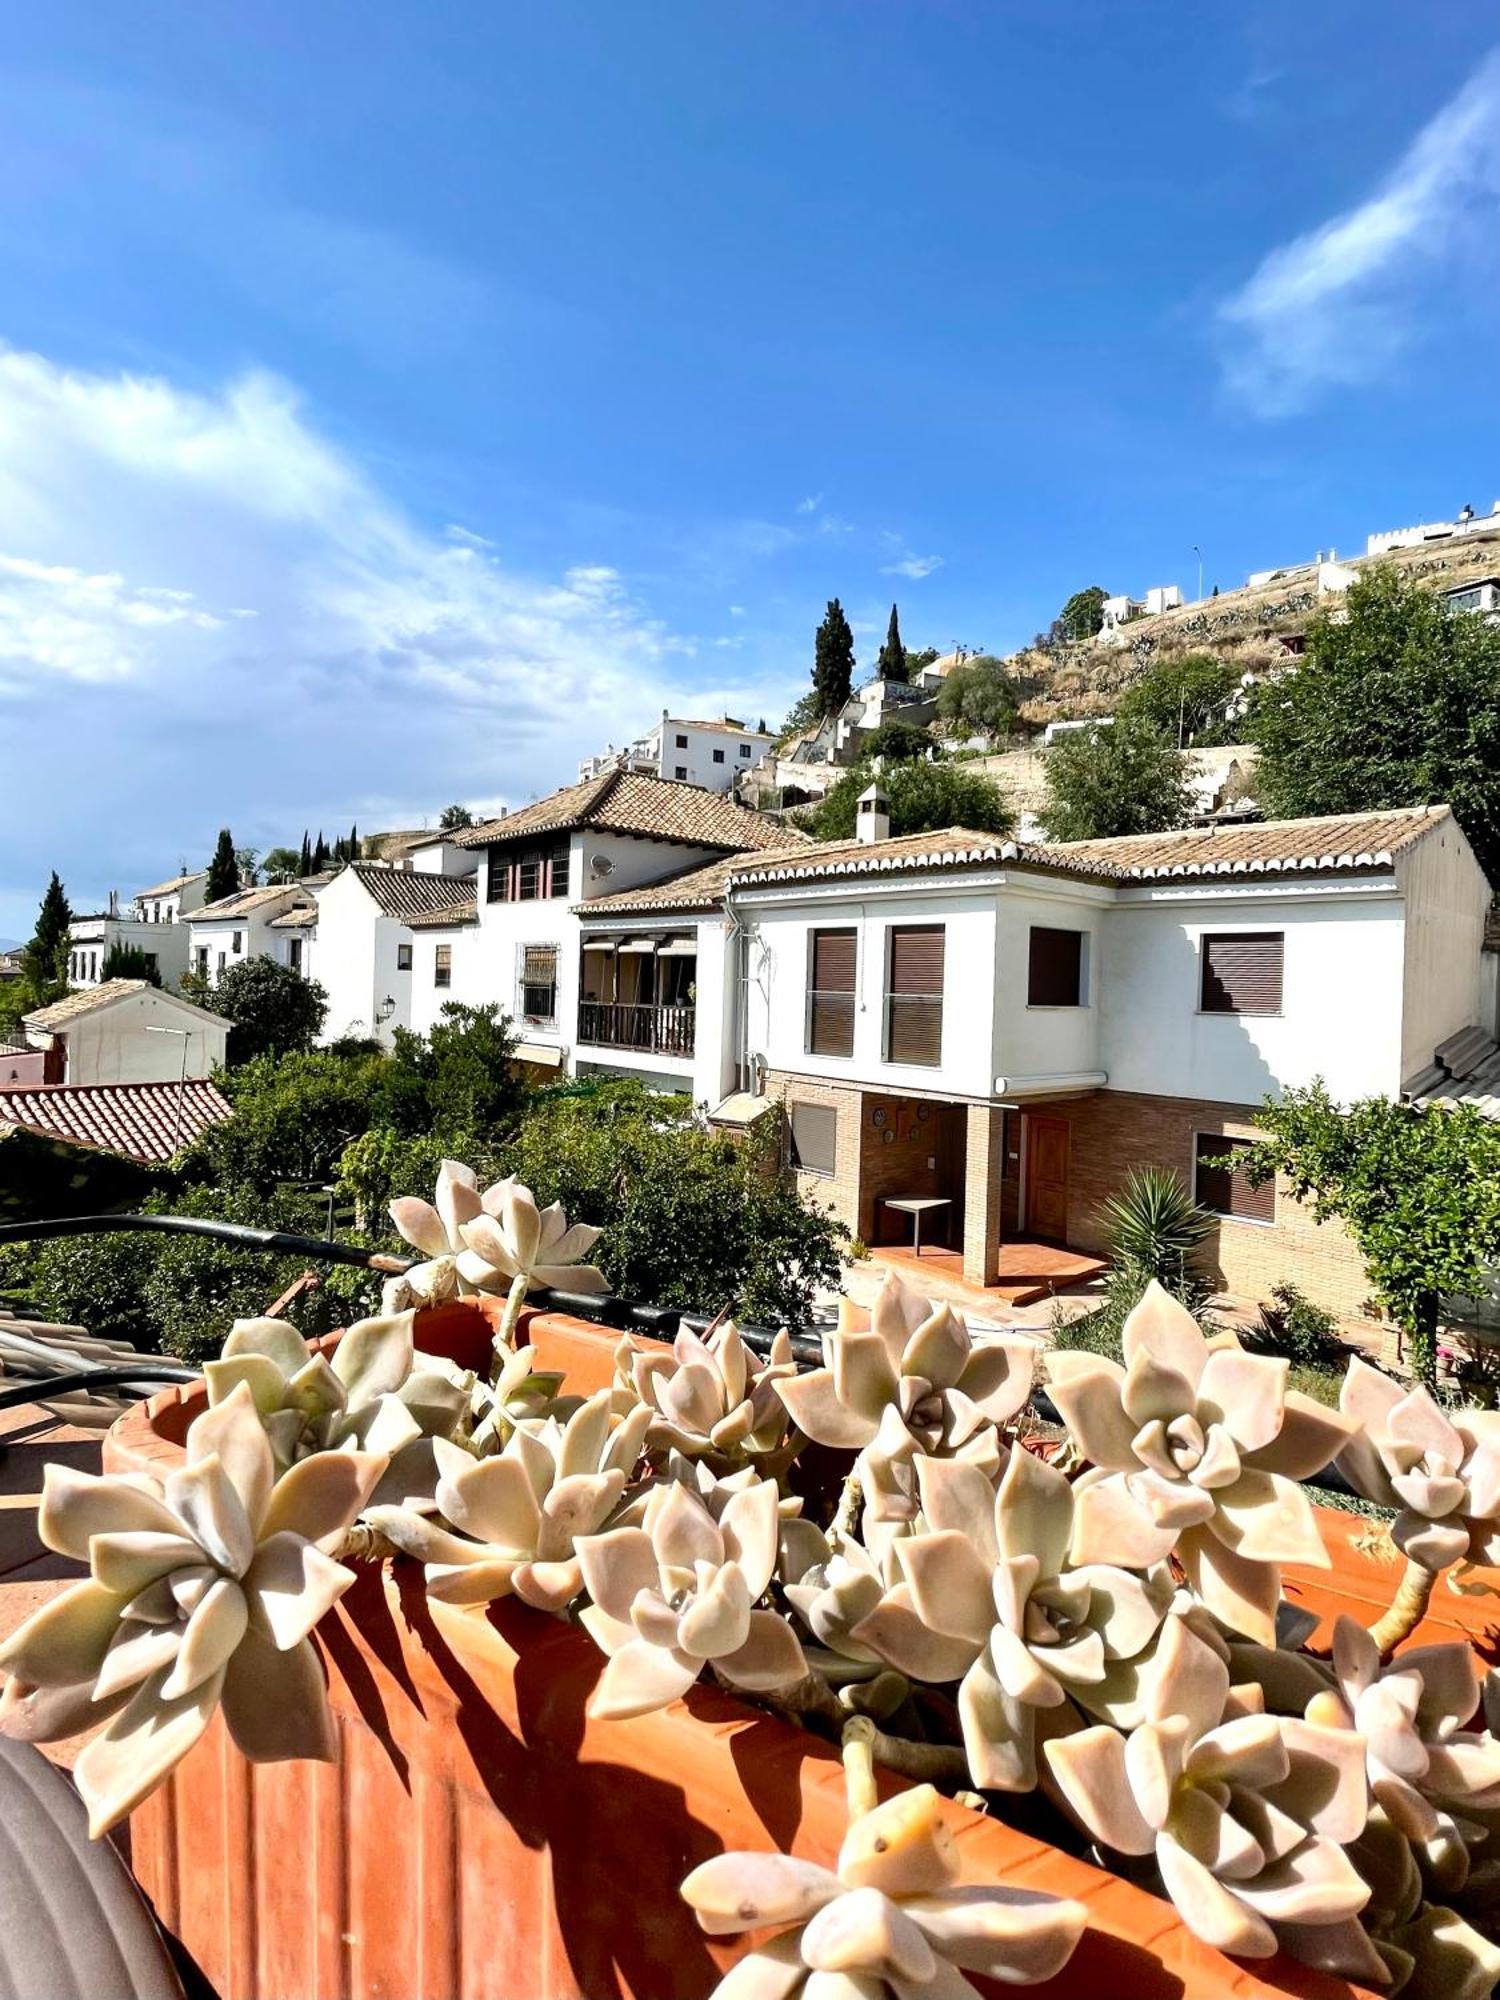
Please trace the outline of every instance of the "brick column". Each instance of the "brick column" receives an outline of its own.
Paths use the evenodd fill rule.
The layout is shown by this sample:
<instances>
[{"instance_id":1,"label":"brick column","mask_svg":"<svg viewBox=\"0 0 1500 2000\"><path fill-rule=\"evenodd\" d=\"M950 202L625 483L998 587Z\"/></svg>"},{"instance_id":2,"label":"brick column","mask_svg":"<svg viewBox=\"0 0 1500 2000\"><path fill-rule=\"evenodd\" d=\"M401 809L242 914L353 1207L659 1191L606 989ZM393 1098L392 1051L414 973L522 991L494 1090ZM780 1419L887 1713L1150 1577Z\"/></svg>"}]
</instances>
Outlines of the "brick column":
<instances>
[{"instance_id":1,"label":"brick column","mask_svg":"<svg viewBox=\"0 0 1500 2000\"><path fill-rule=\"evenodd\" d=\"M998 1276L1001 1206L1003 1111L995 1106L970 1105L967 1110L963 1265L964 1281L981 1285L993 1284Z\"/></svg>"}]
</instances>

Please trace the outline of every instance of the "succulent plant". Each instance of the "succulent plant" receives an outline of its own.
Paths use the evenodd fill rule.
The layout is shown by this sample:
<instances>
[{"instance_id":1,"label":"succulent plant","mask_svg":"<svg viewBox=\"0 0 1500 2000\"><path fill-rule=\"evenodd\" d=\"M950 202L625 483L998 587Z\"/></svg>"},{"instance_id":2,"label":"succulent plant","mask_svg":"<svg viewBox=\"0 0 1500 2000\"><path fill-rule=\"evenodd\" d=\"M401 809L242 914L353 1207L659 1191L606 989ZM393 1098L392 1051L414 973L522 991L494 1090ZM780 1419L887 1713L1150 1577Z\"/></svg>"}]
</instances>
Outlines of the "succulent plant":
<instances>
[{"instance_id":1,"label":"succulent plant","mask_svg":"<svg viewBox=\"0 0 1500 2000\"><path fill-rule=\"evenodd\" d=\"M1500 1983L1500 1945L1480 1933L1457 1911L1423 1901L1423 1880L1408 1840L1377 1804L1370 1813L1365 1829L1351 1848L1351 1858L1371 1888L1371 1900L1361 1920L1391 1982L1391 1991L1403 2000L1490 2000Z\"/></svg>"},{"instance_id":2,"label":"succulent plant","mask_svg":"<svg viewBox=\"0 0 1500 2000\"><path fill-rule=\"evenodd\" d=\"M484 1291L502 1291L517 1281L582 1293L603 1293L608 1287L602 1272L582 1261L599 1237L599 1230L583 1223L570 1226L561 1202L540 1210L530 1189L512 1177L493 1184L480 1198L480 1211L458 1224L465 1249L458 1259L458 1277Z\"/></svg>"},{"instance_id":3,"label":"succulent plant","mask_svg":"<svg viewBox=\"0 0 1500 2000\"><path fill-rule=\"evenodd\" d=\"M97 1477L54 1463L47 1465L38 1528L46 1547L89 1566L90 1576L42 1607L0 1646L0 1665L10 1676L3 1705L6 1732L46 1741L108 1719L108 1726L81 1751L74 1774L97 1838L152 1791L196 1742L219 1704L238 1748L253 1761L332 1756L332 1729L320 1666L308 1634L354 1580L354 1572L331 1558L384 1468L383 1456L350 1449L308 1456L279 1477L248 1386L242 1384L187 1431L185 1466L158 1485L142 1476Z\"/></svg>"},{"instance_id":4,"label":"succulent plant","mask_svg":"<svg viewBox=\"0 0 1500 2000\"><path fill-rule=\"evenodd\" d=\"M917 1455L961 1458L997 1479L1004 1454L999 1429L1019 1412L1031 1394L1036 1348L1027 1340L998 1336L975 1340L963 1319L947 1305L927 1302L891 1273L868 1312L841 1301L837 1329L823 1336L824 1367L777 1381L776 1390L799 1428L817 1444L857 1451L867 1514L877 1523L898 1525L911 1521L917 1507L913 1462Z\"/></svg>"},{"instance_id":5,"label":"succulent plant","mask_svg":"<svg viewBox=\"0 0 1500 2000\"><path fill-rule=\"evenodd\" d=\"M1142 1577L1109 1565L1068 1566L1074 1502L1068 1480L1031 1452L1013 1449L997 1493L972 1464L920 1458L916 1462L924 1530L891 1543L888 1561L898 1580L852 1629L851 1636L914 1680L939 1683L962 1679L957 1704L972 1781L985 1789L1030 1790L1036 1782L1036 1711L1061 1707L1069 1696L1127 1725L1141 1714L1136 1686L1113 1671L1143 1655L1159 1629L1175 1588L1164 1564Z\"/></svg>"},{"instance_id":6,"label":"succulent plant","mask_svg":"<svg viewBox=\"0 0 1500 2000\"><path fill-rule=\"evenodd\" d=\"M1350 1361L1340 1393L1340 1407L1356 1426L1339 1452L1338 1467L1365 1498L1394 1510L1393 1539L1406 1556L1434 1573L1460 1560L1500 1564L1500 1412L1472 1410L1445 1412L1424 1388L1405 1385L1356 1357Z\"/></svg>"},{"instance_id":7,"label":"succulent plant","mask_svg":"<svg viewBox=\"0 0 1500 2000\"><path fill-rule=\"evenodd\" d=\"M551 1417L564 1423L584 1399L563 1395L564 1372L539 1367L536 1347L528 1345L519 1349L497 1344L495 1355L496 1372L493 1380L469 1377L466 1445L478 1456L498 1449L520 1423Z\"/></svg>"},{"instance_id":8,"label":"succulent plant","mask_svg":"<svg viewBox=\"0 0 1500 2000\"><path fill-rule=\"evenodd\" d=\"M776 1336L768 1361L761 1362L745 1345L733 1320L724 1320L701 1338L684 1328L668 1348L638 1346L626 1335L615 1349L615 1383L618 1400L642 1402L652 1414L646 1443L653 1450L674 1450L690 1458L705 1458L723 1469L772 1456L786 1443L790 1417L774 1386L797 1375L789 1335L784 1329Z\"/></svg>"},{"instance_id":9,"label":"succulent plant","mask_svg":"<svg viewBox=\"0 0 1500 2000\"><path fill-rule=\"evenodd\" d=\"M330 1359L310 1352L300 1336L285 1320L262 1318L234 1322L219 1359L204 1366L210 1407L219 1405L243 1383L252 1395L279 1466L289 1465L311 1454L341 1448L380 1453L390 1461L377 1496L385 1503L430 1498L436 1476L430 1439L451 1433L464 1414L473 1378L443 1358L419 1353L414 1346L414 1315L411 1311L357 1322L343 1335Z\"/></svg>"},{"instance_id":10,"label":"succulent plant","mask_svg":"<svg viewBox=\"0 0 1500 2000\"><path fill-rule=\"evenodd\" d=\"M780 1934L742 1957L721 1980L711 2000L963 2000L978 2000L978 1989L963 1975L968 1971L1009 1984L1030 1984L1051 1978L1068 1963L1088 1916L1082 1903L1024 1889L960 1885L961 1860L934 1787L921 1784L852 1819L834 1870L783 1855L747 1852L723 1853L697 1866L680 1889L704 1931L716 1937L772 1928Z\"/></svg>"},{"instance_id":11,"label":"succulent plant","mask_svg":"<svg viewBox=\"0 0 1500 2000\"><path fill-rule=\"evenodd\" d=\"M432 1441L439 1475L435 1492L435 1517L412 1509L378 1506L368 1509L367 1521L404 1552L424 1562L428 1594L452 1604L482 1604L513 1593L538 1609L559 1612L577 1595L583 1583L575 1540L603 1529L617 1505L641 1451L649 1414L641 1409L610 1430L610 1391L602 1390L576 1408L565 1424L552 1417L519 1423L499 1454L480 1459L442 1437Z\"/></svg>"},{"instance_id":12,"label":"succulent plant","mask_svg":"<svg viewBox=\"0 0 1500 2000\"><path fill-rule=\"evenodd\" d=\"M402 1239L422 1253L424 1260L390 1283L402 1291L401 1306L439 1304L476 1288L458 1272L458 1259L466 1247L460 1231L463 1224L482 1214L482 1202L473 1168L445 1158L440 1166L433 1204L411 1195L397 1198L388 1207L391 1220Z\"/></svg>"},{"instance_id":13,"label":"succulent plant","mask_svg":"<svg viewBox=\"0 0 1500 2000\"><path fill-rule=\"evenodd\" d=\"M1128 1734L1104 1724L1048 1740L1045 1761L1061 1795L1094 1840L1124 1855L1154 1856L1166 1891L1189 1927L1203 1940L1233 1955L1265 1958L1281 1948L1349 1977L1384 1980L1384 1970L1356 1919L1371 1891L1343 1851L1365 1828L1368 1805L1364 1741L1354 1730L1262 1713L1258 1686L1231 1686L1228 1665L1187 1618L1166 1620L1147 1692L1146 1719Z\"/></svg>"},{"instance_id":14,"label":"succulent plant","mask_svg":"<svg viewBox=\"0 0 1500 2000\"><path fill-rule=\"evenodd\" d=\"M1425 1868L1440 1891L1461 1891L1469 1874L1469 1847L1463 1832L1475 1813L1500 1809L1500 1741L1465 1727L1474 1720L1480 1693L1472 1650L1462 1642L1410 1648L1383 1671L1378 1645L1371 1633L1345 1614L1337 1620L1332 1644L1336 1688L1315 1697L1308 1707L1308 1718L1355 1730L1364 1741L1371 1793L1395 1828L1420 1851Z\"/></svg>"},{"instance_id":15,"label":"succulent plant","mask_svg":"<svg viewBox=\"0 0 1500 2000\"><path fill-rule=\"evenodd\" d=\"M734 1491L718 1516L685 1484L670 1481L653 1488L646 1502L640 1524L578 1540L576 1550L591 1603L581 1614L583 1625L609 1658L588 1709L592 1717L617 1720L649 1712L683 1695L710 1661L722 1678L750 1691L768 1692L791 1686L806 1677L807 1666L799 1643L788 1624L773 1611L755 1607L771 1582L777 1558L779 1517L777 1487L759 1479Z\"/></svg>"},{"instance_id":16,"label":"succulent plant","mask_svg":"<svg viewBox=\"0 0 1500 2000\"><path fill-rule=\"evenodd\" d=\"M1274 1645L1281 1562L1329 1565L1308 1498L1299 1483L1321 1470L1348 1441L1355 1422L1286 1387L1288 1361L1247 1353L1227 1332L1208 1339L1186 1309L1153 1280L1121 1329L1125 1366L1089 1352L1053 1352L1048 1358L1050 1394L1091 1467L1076 1483L1073 1558L1079 1565L1104 1560L1143 1569L1175 1553L1199 1599L1226 1625L1268 1646Z\"/></svg>"}]
</instances>

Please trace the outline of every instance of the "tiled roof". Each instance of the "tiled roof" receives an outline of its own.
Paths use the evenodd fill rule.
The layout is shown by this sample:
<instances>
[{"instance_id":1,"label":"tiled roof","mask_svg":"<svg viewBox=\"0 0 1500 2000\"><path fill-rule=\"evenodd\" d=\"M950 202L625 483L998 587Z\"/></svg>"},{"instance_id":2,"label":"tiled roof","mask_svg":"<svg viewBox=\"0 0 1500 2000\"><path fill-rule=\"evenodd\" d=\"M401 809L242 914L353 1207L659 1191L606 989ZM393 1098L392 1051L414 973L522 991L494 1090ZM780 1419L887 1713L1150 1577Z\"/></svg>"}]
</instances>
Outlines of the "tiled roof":
<instances>
[{"instance_id":1,"label":"tiled roof","mask_svg":"<svg viewBox=\"0 0 1500 2000\"><path fill-rule=\"evenodd\" d=\"M165 896L181 890L205 877L207 873L206 869L184 874L135 892L138 898L148 898Z\"/></svg>"},{"instance_id":2,"label":"tiled roof","mask_svg":"<svg viewBox=\"0 0 1500 2000\"><path fill-rule=\"evenodd\" d=\"M1439 805L1359 815L1266 822L1072 843L1024 843L1002 836L955 828L870 843L852 841L819 844L799 854L736 859L725 880L744 884L958 867L1013 865L1119 884L1153 879L1303 873L1353 873L1388 868L1395 855L1452 818L1447 806Z\"/></svg>"},{"instance_id":3,"label":"tiled roof","mask_svg":"<svg viewBox=\"0 0 1500 2000\"><path fill-rule=\"evenodd\" d=\"M176 1082L81 1085L8 1086L0 1089L0 1130L9 1125L46 1137L117 1154L146 1163L163 1163L208 1128L231 1117L231 1106L214 1084L206 1080L189 1080L185 1085Z\"/></svg>"},{"instance_id":4,"label":"tiled roof","mask_svg":"<svg viewBox=\"0 0 1500 2000\"><path fill-rule=\"evenodd\" d=\"M465 847L482 847L517 838L584 827L730 851L780 850L808 845L806 835L738 804L727 796L685 784L612 768L599 776L562 789L511 814L464 831L456 839Z\"/></svg>"},{"instance_id":5,"label":"tiled roof","mask_svg":"<svg viewBox=\"0 0 1500 2000\"><path fill-rule=\"evenodd\" d=\"M454 901L428 911L411 914L404 920L408 928L414 930L447 929L477 922L477 902L471 886L471 892L467 900Z\"/></svg>"},{"instance_id":6,"label":"tiled roof","mask_svg":"<svg viewBox=\"0 0 1500 2000\"><path fill-rule=\"evenodd\" d=\"M290 930L316 927L318 912L315 903L309 903L305 905L295 905L287 911L271 920L270 927Z\"/></svg>"},{"instance_id":7,"label":"tiled roof","mask_svg":"<svg viewBox=\"0 0 1500 2000\"><path fill-rule=\"evenodd\" d=\"M461 905L474 908L476 892L474 876L454 876L392 868L373 863L357 862L348 865L384 914L404 920Z\"/></svg>"},{"instance_id":8,"label":"tiled roof","mask_svg":"<svg viewBox=\"0 0 1500 2000\"><path fill-rule=\"evenodd\" d=\"M284 898L295 885L281 882L242 890L185 915L190 924L205 921L219 922L251 914L278 898Z\"/></svg>"},{"instance_id":9,"label":"tiled roof","mask_svg":"<svg viewBox=\"0 0 1500 2000\"><path fill-rule=\"evenodd\" d=\"M574 913L586 921L592 917L655 910L712 910L721 904L728 877L742 865L740 857L730 856L706 865L692 868L657 882L573 905Z\"/></svg>"},{"instance_id":10,"label":"tiled roof","mask_svg":"<svg viewBox=\"0 0 1500 2000\"><path fill-rule=\"evenodd\" d=\"M1461 1031L1436 1048L1433 1065L1407 1081L1402 1094L1419 1107L1470 1105L1488 1118L1500 1120L1500 1044L1486 1029L1476 1026Z\"/></svg>"},{"instance_id":11,"label":"tiled roof","mask_svg":"<svg viewBox=\"0 0 1500 2000\"><path fill-rule=\"evenodd\" d=\"M392 861L403 859L418 848L449 837L438 829L424 829L391 831L367 836L362 843L364 850L363 858Z\"/></svg>"},{"instance_id":12,"label":"tiled roof","mask_svg":"<svg viewBox=\"0 0 1500 2000\"><path fill-rule=\"evenodd\" d=\"M26 1014L23 1018L27 1027L50 1032L65 1027L76 1019L129 995L146 991L149 982L143 979L116 978L71 992L56 1002Z\"/></svg>"}]
</instances>

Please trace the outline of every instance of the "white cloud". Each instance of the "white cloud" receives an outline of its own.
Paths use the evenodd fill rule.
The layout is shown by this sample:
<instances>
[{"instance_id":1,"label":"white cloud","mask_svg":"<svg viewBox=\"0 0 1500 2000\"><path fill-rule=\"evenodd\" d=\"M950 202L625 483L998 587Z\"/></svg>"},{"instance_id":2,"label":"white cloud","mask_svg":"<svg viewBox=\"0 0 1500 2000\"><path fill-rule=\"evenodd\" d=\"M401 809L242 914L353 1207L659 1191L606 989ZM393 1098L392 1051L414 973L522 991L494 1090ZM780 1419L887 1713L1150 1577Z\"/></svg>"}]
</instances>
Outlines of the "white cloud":
<instances>
[{"instance_id":1,"label":"white cloud","mask_svg":"<svg viewBox=\"0 0 1500 2000\"><path fill-rule=\"evenodd\" d=\"M728 608L728 615L737 619L745 617L746 613L746 607L738 604L731 604Z\"/></svg>"},{"instance_id":2,"label":"white cloud","mask_svg":"<svg viewBox=\"0 0 1500 2000\"><path fill-rule=\"evenodd\" d=\"M1303 408L1323 389L1380 379L1418 331L1435 275L1454 272L1461 258L1478 258L1486 286L1492 283L1495 215L1500 189L1500 51L1495 51L1420 133L1369 198L1267 255L1245 286L1220 306L1229 385L1262 415L1285 415Z\"/></svg>"},{"instance_id":3,"label":"white cloud","mask_svg":"<svg viewBox=\"0 0 1500 2000\"><path fill-rule=\"evenodd\" d=\"M881 574L902 576L914 580L920 580L928 576L944 565L944 558L938 555L920 556L908 553L881 567Z\"/></svg>"},{"instance_id":4,"label":"white cloud","mask_svg":"<svg viewBox=\"0 0 1500 2000\"><path fill-rule=\"evenodd\" d=\"M821 506L824 495L821 492L806 496L797 503L796 510L797 514L810 515L817 513Z\"/></svg>"},{"instance_id":5,"label":"white cloud","mask_svg":"<svg viewBox=\"0 0 1500 2000\"><path fill-rule=\"evenodd\" d=\"M6 743L5 838L0 845L0 928L26 921L51 865L88 891L155 878L207 844L223 819L256 845L299 837L305 821L377 823L382 801L534 795L569 777L580 753L695 695L671 664L694 646L646 611L614 566L582 560L555 579L519 573L474 530L455 536L421 527L316 428L286 383L255 373L205 394L159 379L65 371L44 357L0 349L0 735Z\"/></svg>"}]
</instances>

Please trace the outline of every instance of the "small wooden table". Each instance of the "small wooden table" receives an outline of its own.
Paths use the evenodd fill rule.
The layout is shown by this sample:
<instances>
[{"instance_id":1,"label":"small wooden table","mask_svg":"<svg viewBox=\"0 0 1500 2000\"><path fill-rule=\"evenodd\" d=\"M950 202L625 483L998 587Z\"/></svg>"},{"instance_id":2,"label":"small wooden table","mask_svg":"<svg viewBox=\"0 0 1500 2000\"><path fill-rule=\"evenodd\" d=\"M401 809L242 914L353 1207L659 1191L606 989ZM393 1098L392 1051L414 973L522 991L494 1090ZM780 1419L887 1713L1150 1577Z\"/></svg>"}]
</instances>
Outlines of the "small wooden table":
<instances>
[{"instance_id":1,"label":"small wooden table","mask_svg":"<svg viewBox=\"0 0 1500 2000\"><path fill-rule=\"evenodd\" d=\"M884 1205L894 1210L910 1214L913 1218L914 1230L913 1248L915 1257L921 1256L921 1224L924 1213L940 1209L951 1208L951 1198L925 1197L909 1197L905 1198L884 1198Z\"/></svg>"}]
</instances>

